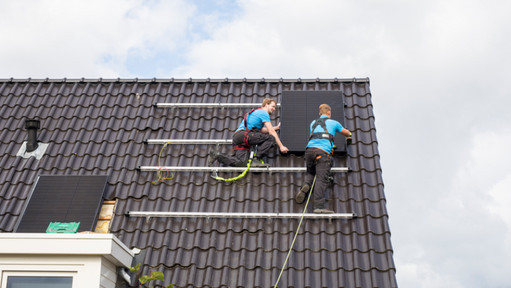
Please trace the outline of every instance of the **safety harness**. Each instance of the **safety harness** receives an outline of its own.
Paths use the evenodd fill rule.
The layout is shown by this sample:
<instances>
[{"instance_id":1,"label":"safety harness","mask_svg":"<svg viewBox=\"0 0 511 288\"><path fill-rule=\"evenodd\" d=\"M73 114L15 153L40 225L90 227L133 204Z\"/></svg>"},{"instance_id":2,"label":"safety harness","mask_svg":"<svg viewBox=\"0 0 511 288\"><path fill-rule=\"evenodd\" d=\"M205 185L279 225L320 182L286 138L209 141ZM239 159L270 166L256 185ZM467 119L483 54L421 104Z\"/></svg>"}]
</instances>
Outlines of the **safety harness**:
<instances>
[{"instance_id":1,"label":"safety harness","mask_svg":"<svg viewBox=\"0 0 511 288\"><path fill-rule=\"evenodd\" d=\"M251 147L248 142L248 132L254 130L256 130L256 128L248 129L247 119L249 115L257 110L261 109L263 108L257 108L253 109L244 115L243 124L244 122L244 127L245 127L243 131L244 135L243 140L240 144L234 145L233 146L232 150L246 150L246 151L250 150L250 146Z\"/></svg>"},{"instance_id":2,"label":"safety harness","mask_svg":"<svg viewBox=\"0 0 511 288\"><path fill-rule=\"evenodd\" d=\"M324 131L325 132L311 132L310 136L309 137L309 141L313 139L328 139L333 147L334 147L333 139L335 138L329 133L325 123L328 118L320 118L316 119L310 131L314 131L319 124Z\"/></svg>"},{"instance_id":3,"label":"safety harness","mask_svg":"<svg viewBox=\"0 0 511 288\"><path fill-rule=\"evenodd\" d=\"M257 144L252 151L251 147L248 142L248 132L253 130L257 130L256 128L248 129L247 119L250 114L257 110L261 109L263 108L255 108L249 112L244 115L243 123L245 127L243 131L244 135L242 143L235 145L231 150L241 150L250 151L249 158L246 166L247 168L240 174L232 178L227 178L219 177L216 172L211 177L218 181L230 182L238 180L242 178L246 175L250 168L255 155L257 151Z\"/></svg>"}]
</instances>

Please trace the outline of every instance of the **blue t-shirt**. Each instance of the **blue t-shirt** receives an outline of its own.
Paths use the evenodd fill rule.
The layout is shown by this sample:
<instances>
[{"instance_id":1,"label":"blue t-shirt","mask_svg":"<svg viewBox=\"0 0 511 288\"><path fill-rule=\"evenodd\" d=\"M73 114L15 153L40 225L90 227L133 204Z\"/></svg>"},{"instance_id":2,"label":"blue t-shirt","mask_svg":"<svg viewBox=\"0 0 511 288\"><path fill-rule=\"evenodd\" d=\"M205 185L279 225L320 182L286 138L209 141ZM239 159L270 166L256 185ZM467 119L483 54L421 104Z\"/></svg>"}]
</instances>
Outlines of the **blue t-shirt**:
<instances>
[{"instance_id":1,"label":"blue t-shirt","mask_svg":"<svg viewBox=\"0 0 511 288\"><path fill-rule=\"evenodd\" d=\"M329 139L323 139L319 138L317 139L312 139L308 142L307 147L314 148L319 148L331 154L333 148L331 143ZM333 135L334 137L336 132L341 132L344 128L338 121L331 119L326 119L325 124L329 134ZM310 129L311 133L320 132L325 132L321 125L317 125L314 131L311 130L316 120L313 120L310 125ZM329 118L325 115L321 115L320 119L321 118Z\"/></svg>"},{"instance_id":2,"label":"blue t-shirt","mask_svg":"<svg viewBox=\"0 0 511 288\"><path fill-rule=\"evenodd\" d=\"M259 130L264 126L264 122L268 122L271 120L269 114L263 109L258 109L250 113L247 117L247 129L249 130L255 127L258 131ZM236 131L243 130L245 129L245 125L244 120L242 120Z\"/></svg>"}]
</instances>

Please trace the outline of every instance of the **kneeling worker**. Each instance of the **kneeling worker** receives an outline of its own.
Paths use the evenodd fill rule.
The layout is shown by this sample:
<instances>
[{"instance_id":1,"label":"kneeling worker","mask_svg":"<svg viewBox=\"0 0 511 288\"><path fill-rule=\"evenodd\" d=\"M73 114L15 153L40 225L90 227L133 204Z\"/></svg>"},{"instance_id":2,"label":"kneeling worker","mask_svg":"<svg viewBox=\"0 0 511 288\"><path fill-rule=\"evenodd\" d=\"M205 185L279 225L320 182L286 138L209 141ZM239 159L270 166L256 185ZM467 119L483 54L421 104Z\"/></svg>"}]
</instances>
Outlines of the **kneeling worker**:
<instances>
[{"instance_id":1,"label":"kneeling worker","mask_svg":"<svg viewBox=\"0 0 511 288\"><path fill-rule=\"evenodd\" d=\"M306 169L305 182L296 196L296 201L299 205L304 202L312 185L315 175L316 179L311 197L313 202L313 213L335 213L326 207L326 192L329 180L330 171L333 164L333 159L332 155L333 149L333 138L337 132L347 137L350 142L352 133L337 121L330 119L331 115L331 106L322 103L319 107L319 112L320 118L313 121L310 125L310 135L304 156L306 164Z\"/></svg>"},{"instance_id":2,"label":"kneeling worker","mask_svg":"<svg viewBox=\"0 0 511 288\"><path fill-rule=\"evenodd\" d=\"M280 129L280 125L273 127L270 121L270 116L276 108L276 101L272 99L267 98L262 101L262 107L254 109L246 114L234 134L232 140L234 155L230 156L214 151L209 154L209 162L210 166L216 160L225 165L229 166L242 167L246 166L248 161L251 147L257 145L258 147L256 155L252 162L251 166L255 167L268 166L263 163L262 157L267 155L269 151L276 143L282 153L288 153L288 148L282 144L276 131Z\"/></svg>"}]
</instances>

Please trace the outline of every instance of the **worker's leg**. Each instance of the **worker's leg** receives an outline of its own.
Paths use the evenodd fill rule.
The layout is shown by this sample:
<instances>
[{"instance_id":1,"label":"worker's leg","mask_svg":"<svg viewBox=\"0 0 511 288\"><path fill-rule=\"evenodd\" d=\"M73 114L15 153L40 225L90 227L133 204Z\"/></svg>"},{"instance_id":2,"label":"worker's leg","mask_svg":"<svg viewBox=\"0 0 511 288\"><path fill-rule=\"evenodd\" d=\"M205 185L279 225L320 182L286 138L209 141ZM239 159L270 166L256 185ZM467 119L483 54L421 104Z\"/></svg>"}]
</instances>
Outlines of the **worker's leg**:
<instances>
[{"instance_id":1,"label":"worker's leg","mask_svg":"<svg viewBox=\"0 0 511 288\"><path fill-rule=\"evenodd\" d=\"M316 168L315 166L317 153L316 149L307 149L304 156L305 160L306 168L306 172L304 182L304 186L306 183L309 187L311 186L313 181L316 174Z\"/></svg>"},{"instance_id":2,"label":"worker's leg","mask_svg":"<svg viewBox=\"0 0 511 288\"><path fill-rule=\"evenodd\" d=\"M267 156L267 155L269 151L275 144L275 138L271 135L255 131L249 131L248 134L248 143L251 147L252 146L258 145L257 153L257 157L262 158L260 157Z\"/></svg>"},{"instance_id":3,"label":"worker's leg","mask_svg":"<svg viewBox=\"0 0 511 288\"><path fill-rule=\"evenodd\" d=\"M234 151L233 155L226 155L219 153L212 153L215 155L211 155L211 159L212 158L227 166L239 167L243 167L247 165L249 151L241 148L237 145L243 145L245 141L245 131L237 131L233 136L233 149Z\"/></svg>"},{"instance_id":4,"label":"worker's leg","mask_svg":"<svg viewBox=\"0 0 511 288\"><path fill-rule=\"evenodd\" d=\"M316 156L316 163L315 167L316 171L316 181L315 183L312 198L313 196L313 209L326 209L326 197L327 189L329 182L330 173L332 165L332 159L330 155L324 152Z\"/></svg>"},{"instance_id":5,"label":"worker's leg","mask_svg":"<svg viewBox=\"0 0 511 288\"><path fill-rule=\"evenodd\" d=\"M242 161L235 155L236 156L231 156L220 154L218 154L216 158L219 162L227 166L238 167L243 167L247 165L247 163L243 161Z\"/></svg>"},{"instance_id":6,"label":"worker's leg","mask_svg":"<svg viewBox=\"0 0 511 288\"><path fill-rule=\"evenodd\" d=\"M305 160L306 168L306 173L304 178L304 182L301 187L299 191L295 197L295 199L298 204L302 204L305 200L309 192L313 182L316 171L315 163L316 153L315 149L307 149L304 156Z\"/></svg>"}]
</instances>

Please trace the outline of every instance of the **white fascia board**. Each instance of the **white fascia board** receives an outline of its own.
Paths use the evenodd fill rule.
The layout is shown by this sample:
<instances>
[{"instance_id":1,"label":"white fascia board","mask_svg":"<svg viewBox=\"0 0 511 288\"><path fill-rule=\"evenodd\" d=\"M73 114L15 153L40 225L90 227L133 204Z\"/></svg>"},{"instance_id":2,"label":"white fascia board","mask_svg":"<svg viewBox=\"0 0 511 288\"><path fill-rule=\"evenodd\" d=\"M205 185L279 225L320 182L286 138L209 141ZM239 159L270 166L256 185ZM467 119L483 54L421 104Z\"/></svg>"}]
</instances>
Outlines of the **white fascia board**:
<instances>
[{"instance_id":1,"label":"white fascia board","mask_svg":"<svg viewBox=\"0 0 511 288\"><path fill-rule=\"evenodd\" d=\"M103 256L116 265L121 265L125 267L130 267L134 253L116 237L112 234L82 234L38 233L0 233L0 255L71 255L75 256L92 255Z\"/></svg>"}]
</instances>

